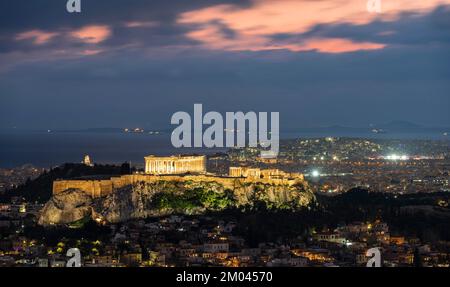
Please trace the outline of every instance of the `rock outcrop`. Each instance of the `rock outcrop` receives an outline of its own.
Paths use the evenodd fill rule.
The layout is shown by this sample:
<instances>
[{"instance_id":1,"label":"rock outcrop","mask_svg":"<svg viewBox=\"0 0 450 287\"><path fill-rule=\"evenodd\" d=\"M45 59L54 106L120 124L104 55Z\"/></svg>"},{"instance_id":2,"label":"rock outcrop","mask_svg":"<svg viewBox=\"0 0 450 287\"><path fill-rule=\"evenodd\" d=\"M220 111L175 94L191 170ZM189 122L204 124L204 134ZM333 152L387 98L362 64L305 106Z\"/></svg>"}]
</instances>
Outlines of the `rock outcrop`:
<instances>
[{"instance_id":1,"label":"rock outcrop","mask_svg":"<svg viewBox=\"0 0 450 287\"><path fill-rule=\"evenodd\" d=\"M92 198L85 193L75 189L70 189L62 193L54 196L47 202L42 211L38 223L42 225L59 224L65 224L74 222L82 219L88 216L92 215Z\"/></svg>"},{"instance_id":2,"label":"rock outcrop","mask_svg":"<svg viewBox=\"0 0 450 287\"><path fill-rule=\"evenodd\" d=\"M47 203L43 209L39 221L40 225L67 224L89 216L96 220L115 223L133 219L168 215L173 213L198 214L208 210L221 210L231 207L244 208L251 208L258 204L264 203L268 208L283 209L296 209L305 207L315 202L315 197L304 181L290 186L255 183L236 184L233 189L226 188L218 182L195 182L189 181L181 182L161 181L153 183L141 182L121 188L108 195L98 198L92 198L81 190L70 189L53 196Z\"/></svg>"}]
</instances>

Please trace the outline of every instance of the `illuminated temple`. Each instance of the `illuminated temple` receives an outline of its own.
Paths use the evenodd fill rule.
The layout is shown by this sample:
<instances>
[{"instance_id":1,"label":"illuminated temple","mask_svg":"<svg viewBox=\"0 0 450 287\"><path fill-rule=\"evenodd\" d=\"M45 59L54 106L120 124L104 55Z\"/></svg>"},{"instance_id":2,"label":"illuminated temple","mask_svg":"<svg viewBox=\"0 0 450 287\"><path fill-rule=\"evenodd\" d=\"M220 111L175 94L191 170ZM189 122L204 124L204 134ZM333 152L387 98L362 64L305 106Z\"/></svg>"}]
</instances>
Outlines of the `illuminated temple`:
<instances>
[{"instance_id":1,"label":"illuminated temple","mask_svg":"<svg viewBox=\"0 0 450 287\"><path fill-rule=\"evenodd\" d=\"M145 159L145 173L148 174L160 175L165 174L173 174L196 173L206 173L206 156L174 156L166 157L146 156Z\"/></svg>"}]
</instances>

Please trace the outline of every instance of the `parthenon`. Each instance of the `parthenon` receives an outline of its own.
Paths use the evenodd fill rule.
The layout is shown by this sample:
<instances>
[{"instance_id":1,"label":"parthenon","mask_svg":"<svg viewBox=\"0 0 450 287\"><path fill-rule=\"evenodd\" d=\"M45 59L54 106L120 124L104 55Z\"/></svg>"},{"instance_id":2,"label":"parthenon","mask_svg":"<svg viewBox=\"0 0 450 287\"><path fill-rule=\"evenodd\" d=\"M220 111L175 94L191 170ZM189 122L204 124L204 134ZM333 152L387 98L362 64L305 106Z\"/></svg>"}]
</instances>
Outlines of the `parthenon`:
<instances>
[{"instance_id":1,"label":"parthenon","mask_svg":"<svg viewBox=\"0 0 450 287\"><path fill-rule=\"evenodd\" d=\"M156 182L161 180L174 181L216 182L222 184L225 188L232 189L237 185L258 182L267 184L284 185L291 185L295 184L299 181L304 181L303 175L298 173L286 173L280 170L274 169L265 169L241 167L230 167L229 176L209 174L206 171L206 156L171 156L167 157L147 156L145 159L145 174L139 173L117 176L112 176L106 179L81 179L55 180L53 183L53 194L57 194L70 189L79 189L94 198L102 197L111 193L120 188L126 186L144 182L149 183Z\"/></svg>"},{"instance_id":2,"label":"parthenon","mask_svg":"<svg viewBox=\"0 0 450 287\"><path fill-rule=\"evenodd\" d=\"M166 157L146 156L145 159L145 173L158 175L165 174L181 174L190 172L195 173L206 173L206 156L174 156Z\"/></svg>"}]
</instances>

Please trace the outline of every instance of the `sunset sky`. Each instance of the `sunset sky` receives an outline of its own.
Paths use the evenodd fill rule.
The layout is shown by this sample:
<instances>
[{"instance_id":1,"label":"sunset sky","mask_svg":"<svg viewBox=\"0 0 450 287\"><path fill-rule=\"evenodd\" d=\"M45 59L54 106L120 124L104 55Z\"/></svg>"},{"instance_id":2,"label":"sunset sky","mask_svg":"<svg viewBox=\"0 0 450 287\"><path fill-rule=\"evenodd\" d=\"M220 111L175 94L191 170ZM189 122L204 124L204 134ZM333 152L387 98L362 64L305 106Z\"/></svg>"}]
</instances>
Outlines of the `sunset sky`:
<instances>
[{"instance_id":1,"label":"sunset sky","mask_svg":"<svg viewBox=\"0 0 450 287\"><path fill-rule=\"evenodd\" d=\"M0 8L0 128L43 129L70 129L94 127L118 127L133 126L163 128L169 126L171 114L182 109L192 113L193 103L203 103L204 109L219 111L280 111L282 129L334 125L361 126L398 120L404 120L431 126L450 126L450 0L381 0L382 13L368 13L366 6L367 0L266 0L82 0L82 14L70 14L65 11L66 0L1 0Z\"/></svg>"}]
</instances>

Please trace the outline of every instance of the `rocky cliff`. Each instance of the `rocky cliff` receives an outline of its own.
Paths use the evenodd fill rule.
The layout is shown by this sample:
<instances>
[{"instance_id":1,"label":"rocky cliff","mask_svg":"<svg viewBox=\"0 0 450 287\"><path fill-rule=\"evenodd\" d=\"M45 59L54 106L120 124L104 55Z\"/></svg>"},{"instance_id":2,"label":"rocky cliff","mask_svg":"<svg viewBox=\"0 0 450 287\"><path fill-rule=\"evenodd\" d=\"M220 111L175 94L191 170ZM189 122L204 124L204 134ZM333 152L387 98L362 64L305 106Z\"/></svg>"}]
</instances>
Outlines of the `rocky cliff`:
<instances>
[{"instance_id":1,"label":"rocky cliff","mask_svg":"<svg viewBox=\"0 0 450 287\"><path fill-rule=\"evenodd\" d=\"M276 185L257 183L237 183L232 189L226 188L218 182L197 182L189 181L181 182L161 181L152 183L142 182L126 186L100 198L92 198L81 190L73 189L66 190L53 196L43 208L39 221L40 225L67 224L80 220L89 216L98 221L103 221L115 223L132 219L168 215L173 213L198 214L208 210L217 211L232 207L243 208L253 208L257 205L264 204L269 208L280 209L298 209L314 203L316 199L304 181L294 185Z\"/></svg>"}]
</instances>

